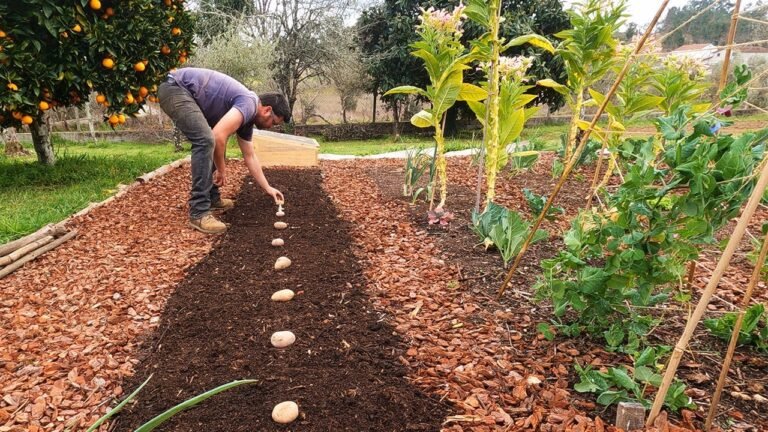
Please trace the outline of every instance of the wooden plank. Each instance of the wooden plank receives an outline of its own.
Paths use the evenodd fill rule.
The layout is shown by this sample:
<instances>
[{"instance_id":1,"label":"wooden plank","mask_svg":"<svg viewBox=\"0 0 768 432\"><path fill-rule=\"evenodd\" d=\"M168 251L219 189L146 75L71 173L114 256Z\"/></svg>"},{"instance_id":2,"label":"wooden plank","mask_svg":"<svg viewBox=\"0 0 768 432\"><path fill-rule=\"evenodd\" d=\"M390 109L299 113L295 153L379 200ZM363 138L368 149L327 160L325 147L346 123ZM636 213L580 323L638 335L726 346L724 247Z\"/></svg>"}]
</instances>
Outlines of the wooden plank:
<instances>
[{"instance_id":1,"label":"wooden plank","mask_svg":"<svg viewBox=\"0 0 768 432\"><path fill-rule=\"evenodd\" d=\"M0 246L0 257L7 255L26 245L49 235L56 236L63 234L66 231L62 228L49 224L37 231L19 239L10 242Z\"/></svg>"},{"instance_id":2,"label":"wooden plank","mask_svg":"<svg viewBox=\"0 0 768 432\"><path fill-rule=\"evenodd\" d=\"M266 131L254 130L253 143L255 152L262 166L318 166L318 161L319 145L316 140L310 138L272 132Z\"/></svg>"}]
</instances>

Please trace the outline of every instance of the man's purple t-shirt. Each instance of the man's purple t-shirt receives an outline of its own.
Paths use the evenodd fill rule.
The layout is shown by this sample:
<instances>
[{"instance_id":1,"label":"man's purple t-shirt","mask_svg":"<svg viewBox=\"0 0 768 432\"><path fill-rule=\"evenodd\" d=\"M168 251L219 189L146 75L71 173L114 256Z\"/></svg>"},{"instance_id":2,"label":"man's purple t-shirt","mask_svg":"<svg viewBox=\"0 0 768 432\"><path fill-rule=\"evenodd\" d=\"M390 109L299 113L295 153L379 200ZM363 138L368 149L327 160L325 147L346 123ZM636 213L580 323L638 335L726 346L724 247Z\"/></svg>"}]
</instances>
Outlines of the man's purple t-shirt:
<instances>
[{"instance_id":1,"label":"man's purple t-shirt","mask_svg":"<svg viewBox=\"0 0 768 432\"><path fill-rule=\"evenodd\" d=\"M243 116L243 123L237 131L238 136L247 141L251 141L253 133L253 122L258 104L258 96L236 80L220 72L199 68L183 68L175 71L170 74L179 86L188 90L202 111L210 127L214 127L223 116L232 108L236 108Z\"/></svg>"}]
</instances>

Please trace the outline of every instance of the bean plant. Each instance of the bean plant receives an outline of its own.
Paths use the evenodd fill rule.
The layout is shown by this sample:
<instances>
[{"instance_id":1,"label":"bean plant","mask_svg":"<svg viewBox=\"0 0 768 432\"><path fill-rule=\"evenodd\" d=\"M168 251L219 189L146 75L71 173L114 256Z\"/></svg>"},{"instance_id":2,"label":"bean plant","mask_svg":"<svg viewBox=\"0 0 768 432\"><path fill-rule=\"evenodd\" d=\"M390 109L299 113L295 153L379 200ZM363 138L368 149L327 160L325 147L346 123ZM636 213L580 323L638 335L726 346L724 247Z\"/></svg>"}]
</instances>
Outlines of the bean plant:
<instances>
[{"instance_id":1,"label":"bean plant","mask_svg":"<svg viewBox=\"0 0 768 432\"><path fill-rule=\"evenodd\" d=\"M579 125L585 100L585 92L605 77L620 60L617 55L618 41L614 36L625 21L626 4L623 0L607 4L601 0L586 0L568 12L572 28L560 32L554 35L562 40L554 53L564 61L567 74L567 82L563 85L550 80L540 80L538 84L552 88L564 95L567 103L572 112L572 117L564 149L565 161L570 159L579 136Z\"/></svg>"},{"instance_id":2,"label":"bean plant","mask_svg":"<svg viewBox=\"0 0 768 432\"><path fill-rule=\"evenodd\" d=\"M653 319L641 312L668 299L671 287L682 282L686 263L697 258L702 247L715 243L714 232L737 214L754 186L754 173L765 152L768 129L746 133L738 137L712 132L712 124L725 121L711 114L692 117L692 105L680 105L673 113L655 120L659 136L641 140L626 140L619 148L620 156L628 163L625 181L615 192L606 196L607 211L584 210L572 222L571 228L564 236L565 249L552 259L543 261L544 273L537 285L540 294L551 299L562 330L569 334L602 333L610 347L624 351L636 350L653 324ZM737 84L746 83L750 76L747 70L737 69ZM573 316L565 314L570 310L576 312Z\"/></svg>"}]
</instances>

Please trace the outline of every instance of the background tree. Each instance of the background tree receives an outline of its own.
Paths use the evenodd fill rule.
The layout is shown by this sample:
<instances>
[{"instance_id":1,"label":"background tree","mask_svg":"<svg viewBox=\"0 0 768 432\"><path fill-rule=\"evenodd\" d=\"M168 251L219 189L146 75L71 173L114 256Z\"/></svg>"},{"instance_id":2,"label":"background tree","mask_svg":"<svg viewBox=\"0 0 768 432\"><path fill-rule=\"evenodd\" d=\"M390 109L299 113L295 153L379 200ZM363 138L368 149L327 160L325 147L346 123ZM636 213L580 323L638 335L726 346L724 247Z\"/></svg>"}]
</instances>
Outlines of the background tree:
<instances>
[{"instance_id":1,"label":"background tree","mask_svg":"<svg viewBox=\"0 0 768 432\"><path fill-rule=\"evenodd\" d=\"M52 106L80 106L86 102L91 91L100 92L98 97L108 108L108 121L113 126L120 122L120 114L133 114L140 110L144 101L169 70L185 62L192 46L193 22L180 0L135 0L129 1L101 0L78 0L67 4L52 0L30 0L23 2L0 2L0 120L0 127L29 125L40 163L53 164L55 160L45 114Z\"/></svg>"},{"instance_id":2,"label":"background tree","mask_svg":"<svg viewBox=\"0 0 768 432\"><path fill-rule=\"evenodd\" d=\"M354 28L343 28L338 33L340 37L337 42L335 51L332 56L334 60L329 63L324 74L333 83L340 100L343 122L347 124L347 112L355 110L357 106L358 97L370 87L368 74L362 60L362 55L356 40Z\"/></svg>"},{"instance_id":3,"label":"background tree","mask_svg":"<svg viewBox=\"0 0 768 432\"><path fill-rule=\"evenodd\" d=\"M365 56L367 69L373 80L372 90L382 92L397 86L407 84L423 87L427 82L427 77L417 60L409 55L409 45L415 41L417 35L412 30L416 25L420 7L448 8L457 5L460 1L385 0L385 3L365 10L358 21L358 29L361 48ZM547 37L553 42L557 41L552 35L569 27L568 17L558 0L504 0L501 6L504 19L500 35L508 40L520 35L534 33ZM565 79L563 64L555 57L528 46L519 46L506 51L510 56L525 55L534 57L534 63L529 71L535 79L551 78L557 81ZM538 87L534 90L538 103L547 103L552 110L559 108L565 102L560 94L550 88ZM477 25L467 24L463 38L465 42L481 35L484 30ZM383 99L390 107L397 104L399 94ZM467 76L468 80L479 81L483 75L478 73Z\"/></svg>"},{"instance_id":4,"label":"background tree","mask_svg":"<svg viewBox=\"0 0 768 432\"><path fill-rule=\"evenodd\" d=\"M233 30L240 28L242 23L245 18L251 16L254 12L255 8L252 0L200 0L197 14L199 17L196 29L196 33L201 39L201 45L208 45L220 36L227 34L232 34Z\"/></svg>"},{"instance_id":5,"label":"background tree","mask_svg":"<svg viewBox=\"0 0 768 432\"><path fill-rule=\"evenodd\" d=\"M342 19L354 6L354 0L269 0L254 1L254 15L248 28L251 35L275 42L274 58L272 64L273 78L279 90L286 95L292 110L298 96L298 90L301 85L309 80L325 76L326 66L335 60L336 46L344 26Z\"/></svg>"},{"instance_id":6,"label":"background tree","mask_svg":"<svg viewBox=\"0 0 768 432\"><path fill-rule=\"evenodd\" d=\"M708 44L725 45L734 4L733 2L723 2L717 4L663 41L664 48L669 50L677 48L685 44ZM666 33L671 32L712 3L708 0L692 0L681 7L672 7L666 16L659 24L659 33ZM768 39L768 27L764 24L741 20L737 28L736 41L743 42ZM742 7L741 16L762 20L766 20L768 16L768 6L759 1Z\"/></svg>"},{"instance_id":7,"label":"background tree","mask_svg":"<svg viewBox=\"0 0 768 432\"><path fill-rule=\"evenodd\" d=\"M243 24L233 24L233 28L212 38L205 44L198 47L190 65L212 69L225 73L241 82L252 89L260 89L265 87L265 83L269 82L272 75L271 67L274 57L274 44L261 38L255 38L243 32Z\"/></svg>"}]
</instances>

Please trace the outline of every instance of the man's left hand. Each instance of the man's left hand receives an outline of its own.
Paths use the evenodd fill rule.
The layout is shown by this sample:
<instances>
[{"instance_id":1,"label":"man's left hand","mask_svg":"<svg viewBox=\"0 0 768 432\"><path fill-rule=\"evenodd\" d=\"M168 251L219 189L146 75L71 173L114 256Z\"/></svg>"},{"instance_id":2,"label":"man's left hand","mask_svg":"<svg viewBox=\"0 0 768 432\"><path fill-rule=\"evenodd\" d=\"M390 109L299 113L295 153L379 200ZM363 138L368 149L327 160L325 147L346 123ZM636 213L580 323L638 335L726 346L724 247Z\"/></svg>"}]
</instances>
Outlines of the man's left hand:
<instances>
[{"instance_id":1,"label":"man's left hand","mask_svg":"<svg viewBox=\"0 0 768 432\"><path fill-rule=\"evenodd\" d=\"M266 191L268 195L272 196L275 201L276 204L282 204L284 201L284 197L282 193L278 190L276 188L270 187L266 190Z\"/></svg>"}]
</instances>

